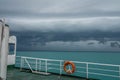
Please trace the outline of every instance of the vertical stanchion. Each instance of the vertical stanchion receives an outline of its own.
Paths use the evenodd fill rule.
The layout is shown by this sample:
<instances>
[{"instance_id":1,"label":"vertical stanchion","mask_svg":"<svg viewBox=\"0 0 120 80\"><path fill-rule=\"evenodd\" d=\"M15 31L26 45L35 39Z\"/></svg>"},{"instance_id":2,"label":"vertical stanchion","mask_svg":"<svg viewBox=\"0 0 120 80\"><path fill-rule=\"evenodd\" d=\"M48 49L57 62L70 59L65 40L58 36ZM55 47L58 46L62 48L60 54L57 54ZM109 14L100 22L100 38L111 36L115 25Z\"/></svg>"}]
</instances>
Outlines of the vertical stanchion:
<instances>
[{"instance_id":1,"label":"vertical stanchion","mask_svg":"<svg viewBox=\"0 0 120 80\"><path fill-rule=\"evenodd\" d=\"M20 71L22 71L22 67L23 61L21 56L21 62L20 67Z\"/></svg>"},{"instance_id":2,"label":"vertical stanchion","mask_svg":"<svg viewBox=\"0 0 120 80\"><path fill-rule=\"evenodd\" d=\"M120 78L120 65L119 67L119 80Z\"/></svg>"},{"instance_id":3,"label":"vertical stanchion","mask_svg":"<svg viewBox=\"0 0 120 80\"><path fill-rule=\"evenodd\" d=\"M47 59L46 61L46 74L47 72Z\"/></svg>"},{"instance_id":4,"label":"vertical stanchion","mask_svg":"<svg viewBox=\"0 0 120 80\"><path fill-rule=\"evenodd\" d=\"M37 70L37 57L36 59L36 72Z\"/></svg>"},{"instance_id":5,"label":"vertical stanchion","mask_svg":"<svg viewBox=\"0 0 120 80\"><path fill-rule=\"evenodd\" d=\"M39 60L39 72L41 69L41 60Z\"/></svg>"},{"instance_id":6,"label":"vertical stanchion","mask_svg":"<svg viewBox=\"0 0 120 80\"><path fill-rule=\"evenodd\" d=\"M86 77L88 80L88 63L86 63Z\"/></svg>"},{"instance_id":7,"label":"vertical stanchion","mask_svg":"<svg viewBox=\"0 0 120 80\"><path fill-rule=\"evenodd\" d=\"M60 76L62 73L62 61L60 61Z\"/></svg>"}]
</instances>

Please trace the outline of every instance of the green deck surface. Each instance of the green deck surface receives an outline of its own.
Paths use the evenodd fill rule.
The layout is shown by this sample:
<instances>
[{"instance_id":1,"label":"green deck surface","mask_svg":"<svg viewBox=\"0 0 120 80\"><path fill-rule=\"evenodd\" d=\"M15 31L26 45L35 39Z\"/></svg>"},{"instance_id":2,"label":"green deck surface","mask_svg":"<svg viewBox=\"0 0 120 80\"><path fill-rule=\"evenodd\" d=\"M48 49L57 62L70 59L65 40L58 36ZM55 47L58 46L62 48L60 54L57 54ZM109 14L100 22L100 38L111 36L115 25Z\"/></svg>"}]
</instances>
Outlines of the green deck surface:
<instances>
[{"instance_id":1,"label":"green deck surface","mask_svg":"<svg viewBox=\"0 0 120 80\"><path fill-rule=\"evenodd\" d=\"M30 72L26 71L28 72L22 71L22 72L18 69L17 68L9 67L7 73L7 80L85 80L87 79L78 78L78 77L64 76L62 74L62 76L55 74L51 74L46 76L44 75L38 74L34 74ZM88 80L92 80L94 79L90 79Z\"/></svg>"}]
</instances>

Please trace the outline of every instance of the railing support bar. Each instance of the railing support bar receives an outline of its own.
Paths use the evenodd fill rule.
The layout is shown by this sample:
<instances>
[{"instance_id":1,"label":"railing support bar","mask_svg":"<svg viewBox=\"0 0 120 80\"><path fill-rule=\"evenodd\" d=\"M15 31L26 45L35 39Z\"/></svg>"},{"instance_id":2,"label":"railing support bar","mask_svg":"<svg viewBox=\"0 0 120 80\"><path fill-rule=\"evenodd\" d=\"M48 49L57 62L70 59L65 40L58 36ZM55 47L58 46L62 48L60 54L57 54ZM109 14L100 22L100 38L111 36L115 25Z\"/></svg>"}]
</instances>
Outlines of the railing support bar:
<instances>
[{"instance_id":1,"label":"railing support bar","mask_svg":"<svg viewBox=\"0 0 120 80\"><path fill-rule=\"evenodd\" d=\"M120 65L119 67L119 79L120 77Z\"/></svg>"},{"instance_id":2,"label":"railing support bar","mask_svg":"<svg viewBox=\"0 0 120 80\"><path fill-rule=\"evenodd\" d=\"M39 60L39 72L41 69L41 60Z\"/></svg>"},{"instance_id":3,"label":"railing support bar","mask_svg":"<svg viewBox=\"0 0 120 80\"><path fill-rule=\"evenodd\" d=\"M32 68L26 58L25 59L25 60L31 71L33 72Z\"/></svg>"},{"instance_id":4,"label":"railing support bar","mask_svg":"<svg viewBox=\"0 0 120 80\"><path fill-rule=\"evenodd\" d=\"M47 59L46 61L46 74L47 72Z\"/></svg>"},{"instance_id":5,"label":"railing support bar","mask_svg":"<svg viewBox=\"0 0 120 80\"><path fill-rule=\"evenodd\" d=\"M86 63L86 77L88 80L88 72L89 74L88 69L88 63Z\"/></svg>"},{"instance_id":6,"label":"railing support bar","mask_svg":"<svg viewBox=\"0 0 120 80\"><path fill-rule=\"evenodd\" d=\"M36 72L37 70L37 57L36 59Z\"/></svg>"},{"instance_id":7,"label":"railing support bar","mask_svg":"<svg viewBox=\"0 0 120 80\"><path fill-rule=\"evenodd\" d=\"M22 67L23 61L21 56L21 62L20 67L20 71L22 71Z\"/></svg>"},{"instance_id":8,"label":"railing support bar","mask_svg":"<svg viewBox=\"0 0 120 80\"><path fill-rule=\"evenodd\" d=\"M60 61L60 76L62 73L62 61Z\"/></svg>"}]
</instances>

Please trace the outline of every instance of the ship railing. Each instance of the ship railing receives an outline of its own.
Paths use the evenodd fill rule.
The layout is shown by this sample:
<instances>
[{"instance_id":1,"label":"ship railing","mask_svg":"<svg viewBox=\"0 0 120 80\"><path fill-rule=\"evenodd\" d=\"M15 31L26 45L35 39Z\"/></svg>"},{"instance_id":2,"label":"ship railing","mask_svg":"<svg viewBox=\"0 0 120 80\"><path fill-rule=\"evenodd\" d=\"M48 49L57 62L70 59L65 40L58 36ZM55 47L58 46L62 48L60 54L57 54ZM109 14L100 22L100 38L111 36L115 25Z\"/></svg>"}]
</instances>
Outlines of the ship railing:
<instances>
[{"instance_id":1,"label":"ship railing","mask_svg":"<svg viewBox=\"0 0 120 80\"><path fill-rule=\"evenodd\" d=\"M107 77L112 78L115 80L120 80L120 65L108 64L98 63L88 62L72 61L75 65L76 66L76 70L74 74L72 74L70 75L76 76L76 75L80 77L83 76L81 77L91 78L93 74L95 78L97 76L103 77ZM64 74L66 74L63 68L64 62L67 60L61 60L51 59L37 58L31 57L19 56L15 56L21 60L18 63L16 60L16 64L19 64L21 71L24 68L29 69L34 73L44 74L47 75L51 73L51 72L53 73L57 73L61 75Z\"/></svg>"}]
</instances>

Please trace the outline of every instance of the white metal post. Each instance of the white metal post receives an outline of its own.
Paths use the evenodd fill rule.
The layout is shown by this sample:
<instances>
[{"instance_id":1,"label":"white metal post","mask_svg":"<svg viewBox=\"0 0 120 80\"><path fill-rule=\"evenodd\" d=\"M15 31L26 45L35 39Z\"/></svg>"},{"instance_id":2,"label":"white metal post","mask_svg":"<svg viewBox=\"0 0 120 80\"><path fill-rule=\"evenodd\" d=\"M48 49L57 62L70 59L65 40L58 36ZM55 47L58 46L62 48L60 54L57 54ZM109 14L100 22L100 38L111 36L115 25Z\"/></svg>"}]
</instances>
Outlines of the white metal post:
<instances>
[{"instance_id":1,"label":"white metal post","mask_svg":"<svg viewBox=\"0 0 120 80\"><path fill-rule=\"evenodd\" d=\"M36 59L36 72L37 70L37 57Z\"/></svg>"},{"instance_id":2,"label":"white metal post","mask_svg":"<svg viewBox=\"0 0 120 80\"><path fill-rule=\"evenodd\" d=\"M86 77L88 80L88 63L86 63Z\"/></svg>"},{"instance_id":3,"label":"white metal post","mask_svg":"<svg viewBox=\"0 0 120 80\"><path fill-rule=\"evenodd\" d=\"M39 60L39 72L41 69L41 60Z\"/></svg>"},{"instance_id":4,"label":"white metal post","mask_svg":"<svg viewBox=\"0 0 120 80\"><path fill-rule=\"evenodd\" d=\"M46 61L46 74L47 72L47 59Z\"/></svg>"},{"instance_id":5,"label":"white metal post","mask_svg":"<svg viewBox=\"0 0 120 80\"><path fill-rule=\"evenodd\" d=\"M60 76L62 73L62 61L60 61Z\"/></svg>"},{"instance_id":6,"label":"white metal post","mask_svg":"<svg viewBox=\"0 0 120 80\"><path fill-rule=\"evenodd\" d=\"M120 65L119 67L119 79L120 77Z\"/></svg>"},{"instance_id":7,"label":"white metal post","mask_svg":"<svg viewBox=\"0 0 120 80\"><path fill-rule=\"evenodd\" d=\"M20 67L20 71L22 71L22 67L23 61L21 56L21 62Z\"/></svg>"}]
</instances>

